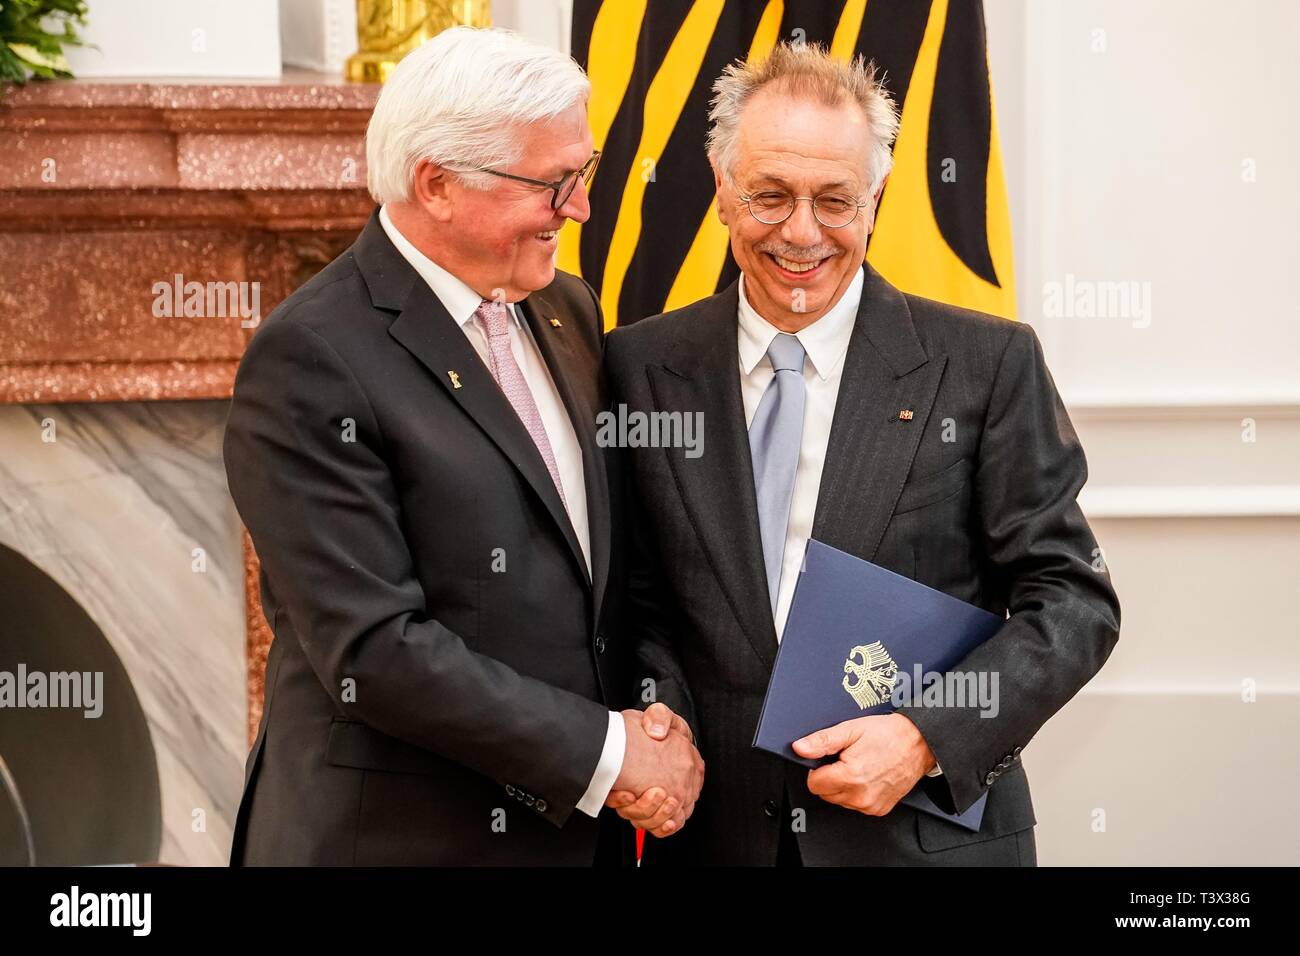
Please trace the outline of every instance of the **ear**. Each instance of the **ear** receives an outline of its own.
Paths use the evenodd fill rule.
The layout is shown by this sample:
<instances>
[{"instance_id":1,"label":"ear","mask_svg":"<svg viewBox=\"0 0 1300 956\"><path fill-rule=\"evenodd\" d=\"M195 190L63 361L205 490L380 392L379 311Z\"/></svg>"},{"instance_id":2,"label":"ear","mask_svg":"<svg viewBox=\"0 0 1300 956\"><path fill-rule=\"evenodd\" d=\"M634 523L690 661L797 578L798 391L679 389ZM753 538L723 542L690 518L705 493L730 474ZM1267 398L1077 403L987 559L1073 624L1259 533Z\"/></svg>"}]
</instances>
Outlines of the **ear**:
<instances>
[{"instance_id":1,"label":"ear","mask_svg":"<svg viewBox=\"0 0 1300 956\"><path fill-rule=\"evenodd\" d=\"M425 213L438 222L446 222L450 220L452 212L452 201L453 177L440 166L427 160L419 160L413 173L412 190L412 202L421 208Z\"/></svg>"},{"instance_id":2,"label":"ear","mask_svg":"<svg viewBox=\"0 0 1300 956\"><path fill-rule=\"evenodd\" d=\"M717 212L719 220L724 224L728 224L729 214L731 205L730 200L730 190L715 161L711 157L710 165L714 175L715 183L715 190L717 201Z\"/></svg>"},{"instance_id":3,"label":"ear","mask_svg":"<svg viewBox=\"0 0 1300 956\"><path fill-rule=\"evenodd\" d=\"M873 207L878 204L884 189L892 173L892 169L882 177L882 178L873 195Z\"/></svg>"},{"instance_id":4,"label":"ear","mask_svg":"<svg viewBox=\"0 0 1300 956\"><path fill-rule=\"evenodd\" d=\"M874 230L876 214L878 210L878 205L886 184L893 170L885 175L872 195L870 204L864 211L869 215L866 215L867 229L868 235Z\"/></svg>"}]
</instances>

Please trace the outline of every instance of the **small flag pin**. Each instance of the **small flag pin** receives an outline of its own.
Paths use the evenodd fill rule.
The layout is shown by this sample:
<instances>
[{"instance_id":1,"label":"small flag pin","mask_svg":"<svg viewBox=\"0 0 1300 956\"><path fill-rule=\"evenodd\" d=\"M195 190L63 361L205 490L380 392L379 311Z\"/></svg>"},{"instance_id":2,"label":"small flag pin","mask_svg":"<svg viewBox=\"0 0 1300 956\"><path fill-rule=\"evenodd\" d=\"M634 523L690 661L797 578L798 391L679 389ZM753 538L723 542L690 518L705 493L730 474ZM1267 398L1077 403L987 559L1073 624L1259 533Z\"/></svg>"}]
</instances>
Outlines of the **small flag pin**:
<instances>
[{"instance_id":1,"label":"small flag pin","mask_svg":"<svg viewBox=\"0 0 1300 956\"><path fill-rule=\"evenodd\" d=\"M558 328L562 327L561 321L556 318L550 318L549 321L552 327Z\"/></svg>"},{"instance_id":2,"label":"small flag pin","mask_svg":"<svg viewBox=\"0 0 1300 956\"><path fill-rule=\"evenodd\" d=\"M463 388L458 373L453 370L448 370L448 375L454 390Z\"/></svg>"},{"instance_id":3,"label":"small flag pin","mask_svg":"<svg viewBox=\"0 0 1300 956\"><path fill-rule=\"evenodd\" d=\"M913 419L914 413L912 409L903 409L899 411L898 419L904 421L909 421Z\"/></svg>"}]
</instances>

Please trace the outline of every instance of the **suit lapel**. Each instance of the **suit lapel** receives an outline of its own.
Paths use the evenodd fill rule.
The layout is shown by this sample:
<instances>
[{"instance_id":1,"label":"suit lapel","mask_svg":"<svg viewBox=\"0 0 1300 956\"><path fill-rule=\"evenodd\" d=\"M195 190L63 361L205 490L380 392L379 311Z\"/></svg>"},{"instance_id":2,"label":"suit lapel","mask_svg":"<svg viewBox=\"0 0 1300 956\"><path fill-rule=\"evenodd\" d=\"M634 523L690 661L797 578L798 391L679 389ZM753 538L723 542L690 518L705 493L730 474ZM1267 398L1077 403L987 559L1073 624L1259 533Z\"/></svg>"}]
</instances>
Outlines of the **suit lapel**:
<instances>
[{"instance_id":1,"label":"suit lapel","mask_svg":"<svg viewBox=\"0 0 1300 956\"><path fill-rule=\"evenodd\" d=\"M686 510L719 584L750 645L767 668L772 667L777 645L770 607L761 542L750 451L740 387L736 324L738 288L734 282L706 313L690 318L691 328L664 365L647 368L656 411L703 413L703 452L698 458L686 458L682 448L666 449Z\"/></svg>"},{"instance_id":2,"label":"suit lapel","mask_svg":"<svg viewBox=\"0 0 1300 956\"><path fill-rule=\"evenodd\" d=\"M908 473L933 406L947 356L928 356L917 338L905 298L868 265L859 312L846 355L819 492L812 537L870 561L874 558ZM899 418L902 410L911 410L911 418Z\"/></svg>"},{"instance_id":3,"label":"suit lapel","mask_svg":"<svg viewBox=\"0 0 1300 956\"><path fill-rule=\"evenodd\" d=\"M593 623L598 622L609 570L611 522L609 492L605 452L595 441L597 368L583 369L568 336L573 334L572 323L555 326L550 323L556 312L551 304L539 295L534 295L520 303L523 315L529 324L542 356L550 372L575 431L582 454L591 554L591 579L593 587ZM584 380L583 375L589 375L590 381Z\"/></svg>"},{"instance_id":4,"label":"suit lapel","mask_svg":"<svg viewBox=\"0 0 1300 956\"><path fill-rule=\"evenodd\" d=\"M376 307L399 312L389 329L390 335L422 363L445 392L483 431L515 467L541 501L566 540L584 581L590 583L583 554L562 501L546 466L529 433L465 335L430 288L396 250L383 231L375 213L352 249Z\"/></svg>"}]
</instances>

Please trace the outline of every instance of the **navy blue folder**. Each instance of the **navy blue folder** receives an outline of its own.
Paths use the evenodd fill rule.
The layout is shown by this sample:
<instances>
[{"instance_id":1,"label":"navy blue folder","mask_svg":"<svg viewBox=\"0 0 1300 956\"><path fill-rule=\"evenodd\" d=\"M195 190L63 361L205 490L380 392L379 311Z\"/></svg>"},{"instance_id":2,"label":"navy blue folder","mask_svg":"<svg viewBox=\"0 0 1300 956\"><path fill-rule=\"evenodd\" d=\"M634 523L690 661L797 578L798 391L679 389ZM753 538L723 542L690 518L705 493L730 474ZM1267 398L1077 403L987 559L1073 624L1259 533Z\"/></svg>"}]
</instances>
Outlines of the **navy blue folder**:
<instances>
[{"instance_id":1,"label":"navy blue folder","mask_svg":"<svg viewBox=\"0 0 1300 956\"><path fill-rule=\"evenodd\" d=\"M1000 629L1005 619L813 539L809 541L752 746L812 768L836 759L813 760L796 755L791 743L811 733L857 717L888 713L896 709L891 690L904 674L919 697L923 688L915 680L917 673L946 672ZM945 813L924 792L921 782L902 802L976 832L980 828L987 792L962 814Z\"/></svg>"}]
</instances>

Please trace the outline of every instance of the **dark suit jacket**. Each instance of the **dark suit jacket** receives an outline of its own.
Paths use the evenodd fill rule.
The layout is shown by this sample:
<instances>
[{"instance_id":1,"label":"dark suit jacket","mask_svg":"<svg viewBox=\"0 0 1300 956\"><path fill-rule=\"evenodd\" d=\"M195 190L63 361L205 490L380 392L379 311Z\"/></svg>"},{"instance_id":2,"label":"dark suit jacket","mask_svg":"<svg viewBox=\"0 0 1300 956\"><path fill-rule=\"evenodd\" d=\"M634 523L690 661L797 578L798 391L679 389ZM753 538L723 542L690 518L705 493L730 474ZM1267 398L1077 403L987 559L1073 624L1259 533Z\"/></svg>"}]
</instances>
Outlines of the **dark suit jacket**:
<instances>
[{"instance_id":1,"label":"dark suit jacket","mask_svg":"<svg viewBox=\"0 0 1300 956\"><path fill-rule=\"evenodd\" d=\"M603 327L596 299L587 284L564 273L521 305L578 435L585 469L593 569L590 577L565 509L535 445L470 342L373 218L354 245L275 310L252 340L239 370L224 444L230 490L260 558L263 608L275 634L266 671L265 711L249 760L231 853L235 864L591 864L599 823L575 809L597 765L618 693L631 679L620 663L624 644L605 637L618 613L606 452L594 442L595 413L605 402L597 384Z\"/></svg>"},{"instance_id":2,"label":"dark suit jacket","mask_svg":"<svg viewBox=\"0 0 1300 956\"><path fill-rule=\"evenodd\" d=\"M806 814L797 844L805 864L1033 864L1035 818L1019 753L1048 718L1100 669L1118 638L1119 608L1106 571L1094 570L1097 544L1075 500L1086 478L1086 461L1030 327L903 294L868 267L858 317L848 346L815 516L813 537L1010 619L999 633L957 666L962 671L999 671L1000 712L982 719L977 708L908 709L945 773L925 784L941 807L963 809L990 790L982 828L977 834L901 805L884 817L871 817L826 803L806 790L807 770L750 746L778 645L769 604L739 377L736 334L737 286L682 309L613 331L606 340L606 366L612 401L633 410L703 412L703 455L687 459L682 449L638 448L626 452L639 529L630 572L629 619L638 630L638 680L654 680L657 696L692 723L707 770L701 799L681 835L647 842L644 860L769 865L776 861L782 801Z\"/></svg>"}]
</instances>

